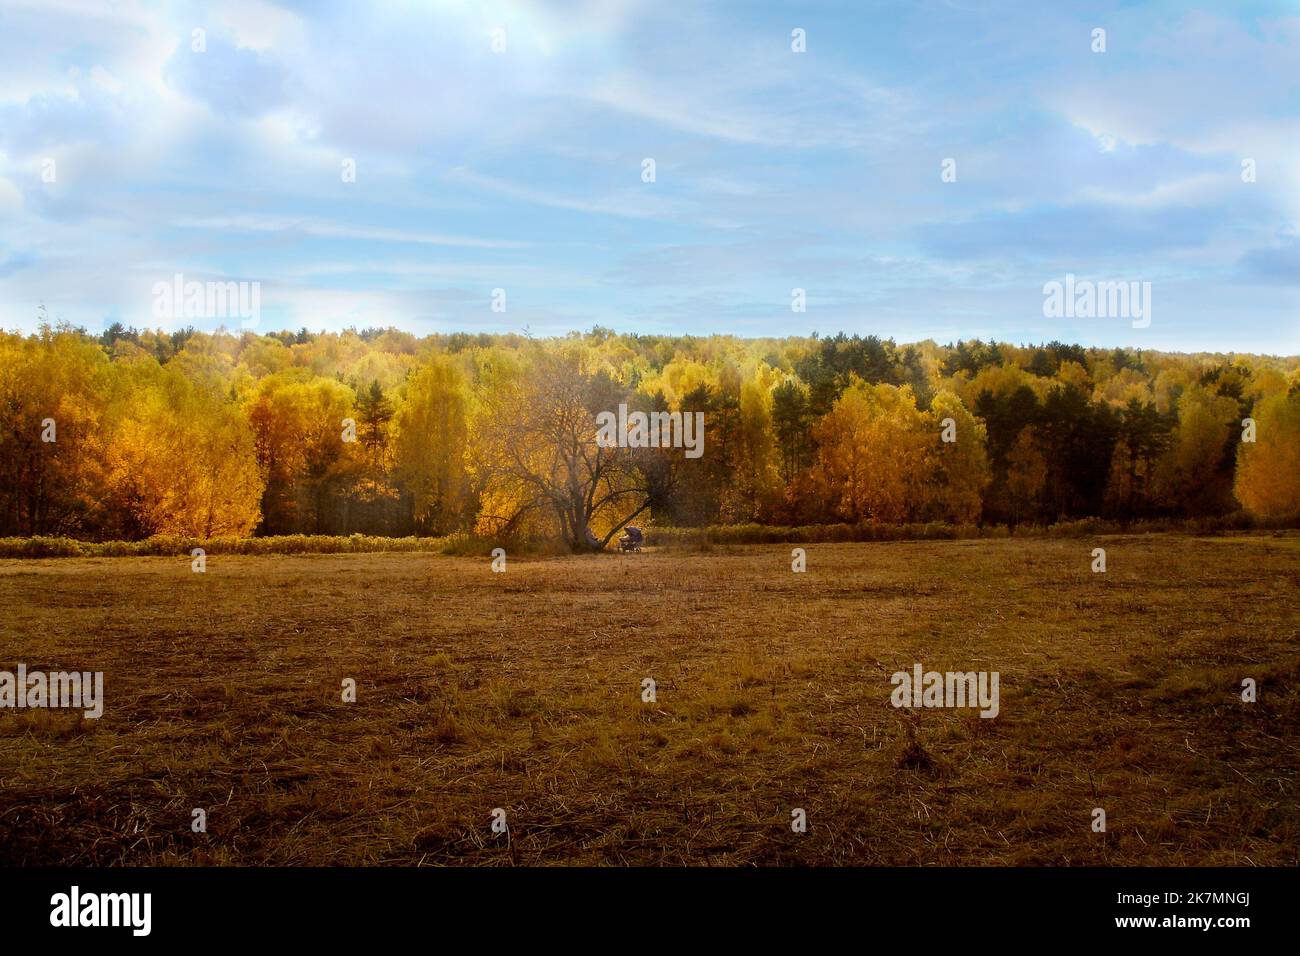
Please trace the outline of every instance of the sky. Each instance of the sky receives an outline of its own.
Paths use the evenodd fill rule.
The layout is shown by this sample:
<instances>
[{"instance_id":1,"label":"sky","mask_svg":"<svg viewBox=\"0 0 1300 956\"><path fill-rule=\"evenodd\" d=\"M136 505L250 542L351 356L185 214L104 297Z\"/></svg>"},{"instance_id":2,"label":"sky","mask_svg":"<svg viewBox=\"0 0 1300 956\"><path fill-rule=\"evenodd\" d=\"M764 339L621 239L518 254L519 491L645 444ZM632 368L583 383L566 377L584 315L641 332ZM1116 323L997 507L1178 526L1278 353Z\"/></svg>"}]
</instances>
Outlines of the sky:
<instances>
[{"instance_id":1,"label":"sky","mask_svg":"<svg viewBox=\"0 0 1300 956\"><path fill-rule=\"evenodd\" d=\"M415 333L523 331L542 336L602 326L626 332L760 336L855 333L914 340L1062 341L1183 351L1300 353L1300 3L832 2L783 3L643 0L327 3L0 0L0 328L33 330L43 317L84 326L239 328L240 317L159 315L159 282L256 282L255 330L395 326ZM1047 317L1043 286L1066 279L1150 283L1149 326L1122 317Z\"/></svg>"}]
</instances>

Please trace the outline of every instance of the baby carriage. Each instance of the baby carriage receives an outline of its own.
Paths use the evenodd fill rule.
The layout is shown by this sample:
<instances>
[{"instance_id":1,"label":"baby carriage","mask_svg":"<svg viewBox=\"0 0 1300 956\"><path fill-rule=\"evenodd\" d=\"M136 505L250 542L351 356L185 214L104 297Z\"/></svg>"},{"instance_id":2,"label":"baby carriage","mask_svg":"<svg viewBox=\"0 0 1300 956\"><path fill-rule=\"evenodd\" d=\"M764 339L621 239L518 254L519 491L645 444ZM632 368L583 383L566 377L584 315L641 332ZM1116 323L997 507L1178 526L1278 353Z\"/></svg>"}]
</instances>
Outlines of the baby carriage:
<instances>
[{"instance_id":1,"label":"baby carriage","mask_svg":"<svg viewBox=\"0 0 1300 956\"><path fill-rule=\"evenodd\" d=\"M618 539L619 543L620 551L627 552L640 552L644 544L644 535L641 528L629 525L625 529L625 533Z\"/></svg>"}]
</instances>

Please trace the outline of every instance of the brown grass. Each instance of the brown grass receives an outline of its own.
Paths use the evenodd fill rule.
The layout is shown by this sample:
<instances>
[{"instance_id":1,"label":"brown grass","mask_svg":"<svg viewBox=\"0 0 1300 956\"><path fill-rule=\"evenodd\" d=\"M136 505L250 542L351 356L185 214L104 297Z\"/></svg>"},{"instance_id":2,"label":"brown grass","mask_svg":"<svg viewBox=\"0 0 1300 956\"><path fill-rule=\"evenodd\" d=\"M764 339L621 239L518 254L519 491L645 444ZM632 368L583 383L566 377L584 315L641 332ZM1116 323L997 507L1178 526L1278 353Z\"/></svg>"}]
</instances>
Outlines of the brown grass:
<instances>
[{"instance_id":1,"label":"brown grass","mask_svg":"<svg viewBox=\"0 0 1300 956\"><path fill-rule=\"evenodd\" d=\"M790 546L715 547L709 554L670 552L510 561L506 574L491 574L488 560L422 554L209 556L207 574L192 574L188 557L0 561L0 668L104 670L107 713L96 723L69 712L0 711L0 862L11 864L1095 864L1296 865L1300 830L1297 798L1300 652L1300 535L1248 538L1140 537L808 545L808 573L790 573ZM1002 714L992 721L958 710L899 711L889 704L889 674L922 661L927 669L999 670ZM507 810L510 833L495 836L488 825L493 807ZM1106 547L1110 572L1090 573L1090 550ZM1241 678L1259 681L1259 703L1240 702ZM193 807L207 809L209 833L190 832ZM790 811L807 809L809 832L791 832ZM342 678L358 681L358 703L340 701ZM1108 833L1091 832L1092 808L1107 809ZM642 678L657 680L657 703L641 703Z\"/></svg>"}]
</instances>

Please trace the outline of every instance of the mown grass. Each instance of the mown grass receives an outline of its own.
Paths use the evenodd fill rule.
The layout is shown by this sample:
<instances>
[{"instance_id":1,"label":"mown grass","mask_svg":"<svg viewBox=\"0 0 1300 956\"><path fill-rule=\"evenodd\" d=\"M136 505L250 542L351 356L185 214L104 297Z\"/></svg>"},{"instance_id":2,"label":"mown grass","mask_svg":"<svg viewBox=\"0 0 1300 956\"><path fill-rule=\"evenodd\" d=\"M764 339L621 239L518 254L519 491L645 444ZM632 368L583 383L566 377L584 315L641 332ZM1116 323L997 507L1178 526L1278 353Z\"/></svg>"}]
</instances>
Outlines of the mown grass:
<instances>
[{"instance_id":1,"label":"mown grass","mask_svg":"<svg viewBox=\"0 0 1300 956\"><path fill-rule=\"evenodd\" d=\"M104 670L107 710L99 722L61 711L0 711L0 862L8 864L1063 864L1296 865L1300 728L1300 536L1203 538L1168 535L812 545L805 574L790 572L790 546L715 546L713 550L509 560L506 573L492 574L488 559L424 554L209 555L206 574L191 573L188 556L0 562L0 668ZM1000 671L1001 715L983 721L972 711L894 709L888 675L921 662L927 669ZM1107 548L1108 573L1090 572L1092 548ZM505 808L510 832L493 835L490 812ZM1258 703L1240 701L1242 678L1259 682ZM791 809L807 810L808 833L791 832ZM207 809L208 833L190 831L194 807ZM1107 810L1108 832L1091 831L1093 807ZM341 680L357 681L357 703L341 702ZM653 677L658 699L643 703L640 682Z\"/></svg>"}]
</instances>

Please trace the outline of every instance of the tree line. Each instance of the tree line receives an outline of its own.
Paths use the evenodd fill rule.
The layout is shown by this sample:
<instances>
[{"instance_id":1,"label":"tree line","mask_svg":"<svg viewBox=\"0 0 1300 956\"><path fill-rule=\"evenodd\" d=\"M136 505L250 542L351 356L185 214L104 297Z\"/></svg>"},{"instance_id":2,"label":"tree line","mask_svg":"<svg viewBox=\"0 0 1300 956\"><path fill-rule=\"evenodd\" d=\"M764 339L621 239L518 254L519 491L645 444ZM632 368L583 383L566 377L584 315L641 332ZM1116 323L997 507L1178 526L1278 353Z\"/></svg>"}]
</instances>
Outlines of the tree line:
<instances>
[{"instance_id":1,"label":"tree line","mask_svg":"<svg viewBox=\"0 0 1300 956\"><path fill-rule=\"evenodd\" d=\"M98 337L63 324L27 334L0 332L0 535L136 540L158 534L206 537L288 534L478 535L562 538L575 548L601 548L629 520L685 527L753 522L776 525L859 522L1045 523L1091 516L1121 519L1216 516L1242 510L1265 518L1290 518L1300 512L1300 358L964 341L946 345L846 335L755 339L620 334L601 328L543 341L512 334L415 335L393 329L258 334L140 331L115 325ZM691 460L678 448L607 447L596 441L597 416L621 405L641 412L704 412L703 455Z\"/></svg>"}]
</instances>

